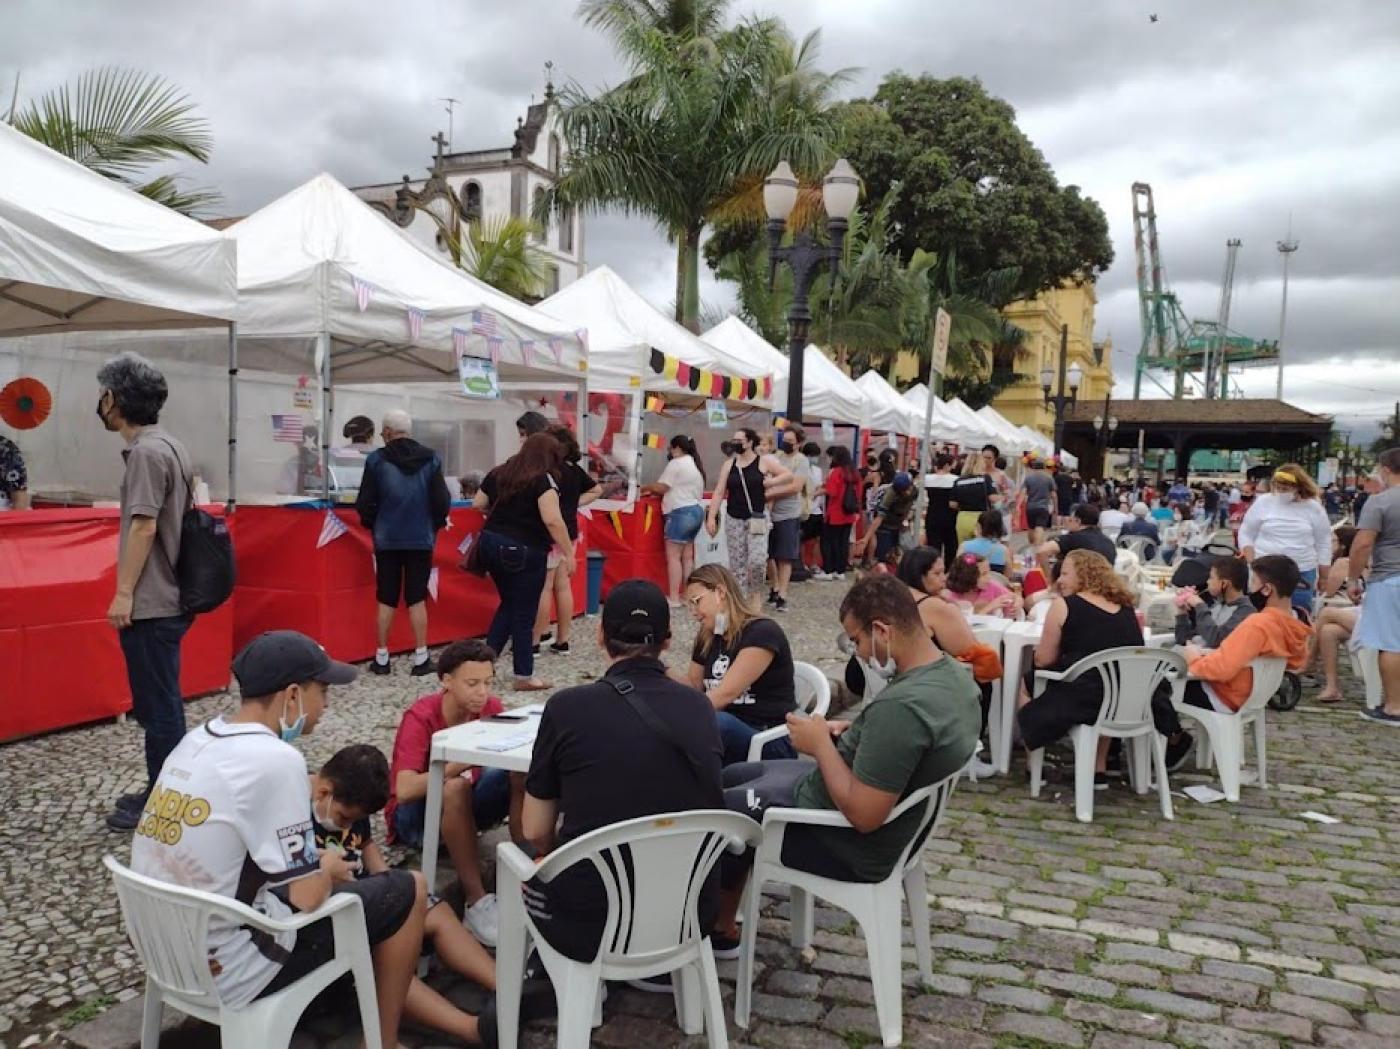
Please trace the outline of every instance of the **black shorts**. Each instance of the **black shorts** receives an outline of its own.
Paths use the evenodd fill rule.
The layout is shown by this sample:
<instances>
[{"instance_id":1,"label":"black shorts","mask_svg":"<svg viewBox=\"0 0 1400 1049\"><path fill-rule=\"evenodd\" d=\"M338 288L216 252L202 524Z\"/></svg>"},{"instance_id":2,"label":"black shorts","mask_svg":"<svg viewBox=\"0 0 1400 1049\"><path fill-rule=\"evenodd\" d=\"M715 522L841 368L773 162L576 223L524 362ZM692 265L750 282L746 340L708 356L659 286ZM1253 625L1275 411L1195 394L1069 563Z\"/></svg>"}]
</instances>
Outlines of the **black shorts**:
<instances>
[{"instance_id":1,"label":"black shorts","mask_svg":"<svg viewBox=\"0 0 1400 1049\"><path fill-rule=\"evenodd\" d=\"M379 551L375 553L376 563L376 599L379 604L389 607L398 607L401 595L405 605L412 606L424 602L428 594L428 586L432 565L432 550L401 550Z\"/></svg>"},{"instance_id":2,"label":"black shorts","mask_svg":"<svg viewBox=\"0 0 1400 1049\"><path fill-rule=\"evenodd\" d=\"M801 522L800 536L803 541L820 540L822 533L823 515L814 513Z\"/></svg>"},{"instance_id":3,"label":"black shorts","mask_svg":"<svg viewBox=\"0 0 1400 1049\"><path fill-rule=\"evenodd\" d=\"M1049 507L1040 507L1036 508L1028 508L1026 512L1027 518L1027 527L1032 528L1049 528L1052 524L1052 515Z\"/></svg>"},{"instance_id":4,"label":"black shorts","mask_svg":"<svg viewBox=\"0 0 1400 1049\"><path fill-rule=\"evenodd\" d=\"M411 913L416 899L415 881L411 871L391 870L335 886L331 894L353 893L361 898L368 941L372 947L388 939L398 932ZM263 998L284 989L335 958L334 934L331 919L326 917L298 931L295 947L272 980L256 997ZM273 890L289 906L293 906L283 886Z\"/></svg>"},{"instance_id":5,"label":"black shorts","mask_svg":"<svg viewBox=\"0 0 1400 1049\"><path fill-rule=\"evenodd\" d=\"M799 560L800 552L800 542L799 538L800 522L796 517L788 520L773 521L769 533L769 557L776 561L787 562L795 562Z\"/></svg>"}]
</instances>

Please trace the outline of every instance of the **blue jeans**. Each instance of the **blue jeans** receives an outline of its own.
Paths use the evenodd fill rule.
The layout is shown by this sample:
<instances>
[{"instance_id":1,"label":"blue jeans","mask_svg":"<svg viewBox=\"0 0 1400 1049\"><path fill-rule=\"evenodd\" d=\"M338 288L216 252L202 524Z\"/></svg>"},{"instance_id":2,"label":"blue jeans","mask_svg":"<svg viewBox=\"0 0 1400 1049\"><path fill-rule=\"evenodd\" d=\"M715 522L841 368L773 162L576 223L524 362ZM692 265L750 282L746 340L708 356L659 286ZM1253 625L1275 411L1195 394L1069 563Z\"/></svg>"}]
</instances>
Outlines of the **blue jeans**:
<instances>
[{"instance_id":1,"label":"blue jeans","mask_svg":"<svg viewBox=\"0 0 1400 1049\"><path fill-rule=\"evenodd\" d=\"M1308 614L1310 623L1313 610L1313 605L1318 574L1317 569L1300 570L1300 584L1291 597L1291 602L1294 607L1303 610Z\"/></svg>"},{"instance_id":2,"label":"blue jeans","mask_svg":"<svg viewBox=\"0 0 1400 1049\"><path fill-rule=\"evenodd\" d=\"M472 802L473 818L478 831L489 829L505 822L509 814L511 784L509 772L502 769L484 769L472 789ZM422 849L426 809L426 798L397 805L394 814L394 829L396 841L413 848Z\"/></svg>"},{"instance_id":3,"label":"blue jeans","mask_svg":"<svg viewBox=\"0 0 1400 1049\"><path fill-rule=\"evenodd\" d=\"M760 731L729 712L721 710L716 712L716 720L723 748L723 762L725 766L748 761L748 752L751 740ZM761 755L764 760L796 758L797 754L786 737L766 744Z\"/></svg>"},{"instance_id":4,"label":"blue jeans","mask_svg":"<svg viewBox=\"0 0 1400 1049\"><path fill-rule=\"evenodd\" d=\"M145 731L145 756L148 780L147 791L154 784L165 760L185 735L186 725L180 685L180 644L192 621L190 615L137 620L119 632L119 642L124 656L132 699L132 714Z\"/></svg>"},{"instance_id":5,"label":"blue jeans","mask_svg":"<svg viewBox=\"0 0 1400 1049\"><path fill-rule=\"evenodd\" d=\"M501 653L507 640L511 642L514 675L519 678L532 677L534 668L533 647L534 641L533 628L540 599L547 576L547 550L486 530L479 540L481 562L498 590L500 604L488 630L487 642L496 653Z\"/></svg>"}]
</instances>

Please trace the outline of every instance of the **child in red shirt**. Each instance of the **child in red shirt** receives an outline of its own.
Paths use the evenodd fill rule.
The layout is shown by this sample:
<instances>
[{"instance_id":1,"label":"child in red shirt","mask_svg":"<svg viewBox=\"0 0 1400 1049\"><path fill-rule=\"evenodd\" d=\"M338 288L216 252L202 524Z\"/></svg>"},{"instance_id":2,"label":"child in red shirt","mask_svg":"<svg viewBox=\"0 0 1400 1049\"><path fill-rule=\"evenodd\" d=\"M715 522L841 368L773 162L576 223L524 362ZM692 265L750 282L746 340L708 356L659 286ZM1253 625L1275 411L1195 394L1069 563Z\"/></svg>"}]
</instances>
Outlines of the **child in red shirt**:
<instances>
[{"instance_id":1,"label":"child in red shirt","mask_svg":"<svg viewBox=\"0 0 1400 1049\"><path fill-rule=\"evenodd\" d=\"M390 841L422 848L432 736L438 731L502 713L504 708L499 698L491 694L496 653L481 640L464 640L447 645L436 663L443 690L420 698L405 711L395 738L390 775L390 797L384 812ZM444 771L441 834L466 895L466 925L486 946L495 946L497 929L496 898L484 888L477 840L478 832L498 825L509 817L513 837L517 833L524 794L524 775L449 762Z\"/></svg>"}]
</instances>

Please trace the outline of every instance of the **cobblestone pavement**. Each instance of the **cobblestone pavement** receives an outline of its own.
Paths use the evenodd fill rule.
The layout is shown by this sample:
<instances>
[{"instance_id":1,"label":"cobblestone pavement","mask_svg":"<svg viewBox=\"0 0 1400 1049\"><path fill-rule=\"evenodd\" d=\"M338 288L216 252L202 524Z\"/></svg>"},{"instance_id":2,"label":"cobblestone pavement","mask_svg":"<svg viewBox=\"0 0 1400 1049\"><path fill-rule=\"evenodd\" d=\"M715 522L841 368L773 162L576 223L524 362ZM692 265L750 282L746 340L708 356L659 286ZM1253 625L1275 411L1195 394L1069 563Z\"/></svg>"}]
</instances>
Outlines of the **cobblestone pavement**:
<instances>
[{"instance_id":1,"label":"cobblestone pavement","mask_svg":"<svg viewBox=\"0 0 1400 1049\"><path fill-rule=\"evenodd\" d=\"M1020 760L1009 777L958 787L943 831L928 852L936 976L927 988L906 967L905 1034L908 1045L972 1047L1047 1044L1112 1049L1316 1045L1378 1049L1400 1045L1400 813L1399 736L1358 720L1359 686L1348 681L1350 701L1340 708L1320 708L1308 698L1293 712L1269 715L1270 790L1246 786L1241 803L1203 805L1179 796L1175 822L1162 821L1154 800L1117 787L1097 796L1094 824L1076 823L1067 769L1054 768L1041 800L1031 800ZM6 746L0 764L5 891L0 899L0 1049L35 1044L138 995L142 976L122 933L114 896L98 860L105 851L127 856L128 840L101 825L111 797L138 782L139 734L134 725L103 724ZM879 1043L863 942L844 914L819 908L816 948L802 954L787 945L786 903L774 897L763 921L754 1026L730 1031L736 1044L823 1049ZM371 741L388 751L400 711L422 690L400 662L391 678L370 677L335 692L330 711L305 749L312 768L345 743ZM679 1035L667 998L623 989L612 994L594 1044L613 1046L702 1044ZM794 587L793 610L783 619L798 653L840 679L834 612L839 583ZM542 671L560 685L586 679L601 669L590 621L578 621L573 655L545 658ZM297 1045L354 1045L357 1037L331 1013L310 1019ZM219 695L189 704L192 725L230 704ZM480 1001L474 989L438 979L448 994L470 1009ZM167 1044L216 1045L206 1030L167 1037ZM526 1045L553 1044L550 1030L529 1031ZM1341 820L1326 826L1301 817L1309 809ZM1190 773L1173 776L1174 788L1209 779ZM428 1047L440 1041L410 1032L405 1044ZM691 628L680 624L676 646L686 652Z\"/></svg>"}]
</instances>

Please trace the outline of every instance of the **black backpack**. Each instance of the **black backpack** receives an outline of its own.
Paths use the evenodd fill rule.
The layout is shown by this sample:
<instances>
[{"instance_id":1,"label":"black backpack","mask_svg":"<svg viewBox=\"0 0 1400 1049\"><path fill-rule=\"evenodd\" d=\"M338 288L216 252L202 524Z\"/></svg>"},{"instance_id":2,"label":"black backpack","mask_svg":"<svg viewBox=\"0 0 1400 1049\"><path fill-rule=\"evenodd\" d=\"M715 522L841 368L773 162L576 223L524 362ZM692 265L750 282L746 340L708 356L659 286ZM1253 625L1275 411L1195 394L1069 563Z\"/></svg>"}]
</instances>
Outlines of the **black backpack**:
<instances>
[{"instance_id":1,"label":"black backpack","mask_svg":"<svg viewBox=\"0 0 1400 1049\"><path fill-rule=\"evenodd\" d=\"M860 510L860 504L858 490L859 482L858 478L853 479L849 470L845 475L846 484L843 491L841 509L844 514L850 515L857 514Z\"/></svg>"},{"instance_id":2,"label":"black backpack","mask_svg":"<svg viewBox=\"0 0 1400 1049\"><path fill-rule=\"evenodd\" d=\"M180 591L181 610L188 614L200 614L212 611L224 603L232 594L236 580L234 550L227 522L224 518L214 516L194 504L191 480L181 470L187 493L187 507L183 514L180 547L174 567Z\"/></svg>"}]
</instances>

